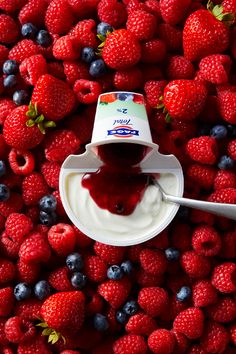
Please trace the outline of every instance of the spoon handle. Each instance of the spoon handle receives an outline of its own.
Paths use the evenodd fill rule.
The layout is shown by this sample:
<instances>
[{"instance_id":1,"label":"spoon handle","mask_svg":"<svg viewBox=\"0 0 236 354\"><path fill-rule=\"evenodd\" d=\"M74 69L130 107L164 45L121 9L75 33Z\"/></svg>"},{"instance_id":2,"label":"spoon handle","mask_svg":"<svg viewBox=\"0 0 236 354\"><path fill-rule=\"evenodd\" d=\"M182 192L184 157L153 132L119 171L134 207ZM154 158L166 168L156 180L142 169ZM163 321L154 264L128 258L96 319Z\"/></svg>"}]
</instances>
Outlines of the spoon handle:
<instances>
[{"instance_id":1,"label":"spoon handle","mask_svg":"<svg viewBox=\"0 0 236 354\"><path fill-rule=\"evenodd\" d=\"M233 220L236 220L236 204L217 203L213 202L209 202L191 199L187 198L183 198L165 194L164 199L166 201L178 204L182 206L184 206L201 210L214 214L226 217Z\"/></svg>"}]
</instances>

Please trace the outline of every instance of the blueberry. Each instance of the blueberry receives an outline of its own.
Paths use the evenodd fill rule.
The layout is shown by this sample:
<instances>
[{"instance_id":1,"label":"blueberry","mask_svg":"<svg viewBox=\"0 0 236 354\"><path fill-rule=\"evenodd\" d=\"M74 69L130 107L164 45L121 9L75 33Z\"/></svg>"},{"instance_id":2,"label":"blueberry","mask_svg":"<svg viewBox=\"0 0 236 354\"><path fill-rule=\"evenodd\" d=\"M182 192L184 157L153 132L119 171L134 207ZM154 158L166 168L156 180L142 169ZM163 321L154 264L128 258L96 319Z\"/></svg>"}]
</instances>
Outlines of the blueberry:
<instances>
[{"instance_id":1,"label":"blueberry","mask_svg":"<svg viewBox=\"0 0 236 354\"><path fill-rule=\"evenodd\" d=\"M81 290L86 285L87 277L83 274L81 272L77 272L73 274L71 278L71 283L74 288Z\"/></svg>"},{"instance_id":2,"label":"blueberry","mask_svg":"<svg viewBox=\"0 0 236 354\"><path fill-rule=\"evenodd\" d=\"M133 94L128 94L130 93L121 92L123 93L118 93L117 96L118 100L123 101L129 101L133 100L134 97Z\"/></svg>"},{"instance_id":3,"label":"blueberry","mask_svg":"<svg viewBox=\"0 0 236 354\"><path fill-rule=\"evenodd\" d=\"M230 138L235 138L236 136L236 125L227 125L227 136Z\"/></svg>"},{"instance_id":4,"label":"blueberry","mask_svg":"<svg viewBox=\"0 0 236 354\"><path fill-rule=\"evenodd\" d=\"M25 25L24 23L21 29L21 32L22 36L29 39L33 39L35 38L38 31L38 29L31 23L26 23Z\"/></svg>"},{"instance_id":5,"label":"blueberry","mask_svg":"<svg viewBox=\"0 0 236 354\"><path fill-rule=\"evenodd\" d=\"M94 328L99 331L105 331L109 328L109 324L107 318L103 315L99 313L98 313L94 316L93 320Z\"/></svg>"},{"instance_id":6,"label":"blueberry","mask_svg":"<svg viewBox=\"0 0 236 354\"><path fill-rule=\"evenodd\" d=\"M26 283L23 282L16 285L14 289L14 295L16 299L16 300L21 301L29 298L31 294L31 290L30 286Z\"/></svg>"},{"instance_id":7,"label":"blueberry","mask_svg":"<svg viewBox=\"0 0 236 354\"><path fill-rule=\"evenodd\" d=\"M17 73L19 68L18 63L14 60L8 60L4 62L3 67L3 73L7 75L9 75Z\"/></svg>"},{"instance_id":8,"label":"blueberry","mask_svg":"<svg viewBox=\"0 0 236 354\"><path fill-rule=\"evenodd\" d=\"M90 65L89 72L91 76L95 77L99 77L106 73L106 66L103 60L104 59L98 59L93 61L92 61Z\"/></svg>"},{"instance_id":9,"label":"blueberry","mask_svg":"<svg viewBox=\"0 0 236 354\"><path fill-rule=\"evenodd\" d=\"M39 208L44 211L47 212L51 212L56 210L57 202L56 198L52 195L46 195L40 199L39 204Z\"/></svg>"},{"instance_id":10,"label":"blueberry","mask_svg":"<svg viewBox=\"0 0 236 354\"><path fill-rule=\"evenodd\" d=\"M37 43L43 47L47 48L48 47L52 44L52 38L49 32L45 30L40 30L37 35L36 39Z\"/></svg>"},{"instance_id":11,"label":"blueberry","mask_svg":"<svg viewBox=\"0 0 236 354\"><path fill-rule=\"evenodd\" d=\"M74 272L79 271L83 268L84 264L83 263L82 256L80 254L76 253L71 253L73 254L68 255L66 259L66 264L69 269L70 270Z\"/></svg>"},{"instance_id":12,"label":"blueberry","mask_svg":"<svg viewBox=\"0 0 236 354\"><path fill-rule=\"evenodd\" d=\"M10 191L8 187L4 184L0 184L0 202L5 201L8 199L9 199L10 195Z\"/></svg>"},{"instance_id":13,"label":"blueberry","mask_svg":"<svg viewBox=\"0 0 236 354\"><path fill-rule=\"evenodd\" d=\"M19 105L23 105L29 102L29 98L28 93L24 90L18 90L14 92L13 96L13 100L15 104L21 106Z\"/></svg>"},{"instance_id":14,"label":"blueberry","mask_svg":"<svg viewBox=\"0 0 236 354\"><path fill-rule=\"evenodd\" d=\"M17 79L16 75L11 75L13 74L6 76L4 79L3 84L5 88L9 88L14 87L17 83Z\"/></svg>"},{"instance_id":15,"label":"blueberry","mask_svg":"<svg viewBox=\"0 0 236 354\"><path fill-rule=\"evenodd\" d=\"M176 299L181 302L183 302L187 300L191 295L192 293L191 289L187 286L183 286L183 288L182 286L176 295Z\"/></svg>"},{"instance_id":16,"label":"blueberry","mask_svg":"<svg viewBox=\"0 0 236 354\"><path fill-rule=\"evenodd\" d=\"M57 220L57 216L55 212L52 212L48 213L44 211L41 210L40 213L39 217L40 221L40 223L46 226L51 226L55 224Z\"/></svg>"},{"instance_id":17,"label":"blueberry","mask_svg":"<svg viewBox=\"0 0 236 354\"><path fill-rule=\"evenodd\" d=\"M139 308L137 301L132 300L132 301L127 302L123 307L123 312L128 315L131 316L137 313L137 312Z\"/></svg>"},{"instance_id":18,"label":"blueberry","mask_svg":"<svg viewBox=\"0 0 236 354\"><path fill-rule=\"evenodd\" d=\"M50 295L51 291L51 287L49 283L45 280L40 280L42 281L37 282L34 288L34 293L37 299L42 300L46 298Z\"/></svg>"},{"instance_id":19,"label":"blueberry","mask_svg":"<svg viewBox=\"0 0 236 354\"><path fill-rule=\"evenodd\" d=\"M81 56L81 60L82 60L87 63L91 63L92 61L96 59L96 55L94 49L91 47L85 47L82 49Z\"/></svg>"},{"instance_id":20,"label":"blueberry","mask_svg":"<svg viewBox=\"0 0 236 354\"><path fill-rule=\"evenodd\" d=\"M133 265L131 261L128 260L126 261L121 264L121 268L125 274L131 274L133 270Z\"/></svg>"},{"instance_id":21,"label":"blueberry","mask_svg":"<svg viewBox=\"0 0 236 354\"><path fill-rule=\"evenodd\" d=\"M116 265L113 265L109 267L107 271L107 276L109 279L118 280L122 278L124 274L123 271L120 266Z\"/></svg>"},{"instance_id":22,"label":"blueberry","mask_svg":"<svg viewBox=\"0 0 236 354\"><path fill-rule=\"evenodd\" d=\"M165 250L165 254L166 258L170 261L175 261L179 259L180 253L177 249L173 248L169 248Z\"/></svg>"},{"instance_id":23,"label":"blueberry","mask_svg":"<svg viewBox=\"0 0 236 354\"><path fill-rule=\"evenodd\" d=\"M107 34L107 32L111 32L113 31L113 27L107 23L103 22L102 22L98 24L97 29L97 34L99 34L103 36L106 36Z\"/></svg>"},{"instance_id":24,"label":"blueberry","mask_svg":"<svg viewBox=\"0 0 236 354\"><path fill-rule=\"evenodd\" d=\"M210 132L210 136L211 136L217 139L222 139L226 137L227 135L227 128L223 125L217 125L213 127Z\"/></svg>"},{"instance_id":25,"label":"blueberry","mask_svg":"<svg viewBox=\"0 0 236 354\"><path fill-rule=\"evenodd\" d=\"M6 167L4 161L0 160L0 177L1 177L6 174Z\"/></svg>"},{"instance_id":26,"label":"blueberry","mask_svg":"<svg viewBox=\"0 0 236 354\"><path fill-rule=\"evenodd\" d=\"M230 169L234 167L234 161L231 157L224 155L220 158L218 165L216 165L220 168L218 169L226 170Z\"/></svg>"},{"instance_id":27,"label":"blueberry","mask_svg":"<svg viewBox=\"0 0 236 354\"><path fill-rule=\"evenodd\" d=\"M122 324L126 324L128 320L128 318L127 314L126 314L122 311L117 311L116 314L116 319L118 323Z\"/></svg>"}]
</instances>

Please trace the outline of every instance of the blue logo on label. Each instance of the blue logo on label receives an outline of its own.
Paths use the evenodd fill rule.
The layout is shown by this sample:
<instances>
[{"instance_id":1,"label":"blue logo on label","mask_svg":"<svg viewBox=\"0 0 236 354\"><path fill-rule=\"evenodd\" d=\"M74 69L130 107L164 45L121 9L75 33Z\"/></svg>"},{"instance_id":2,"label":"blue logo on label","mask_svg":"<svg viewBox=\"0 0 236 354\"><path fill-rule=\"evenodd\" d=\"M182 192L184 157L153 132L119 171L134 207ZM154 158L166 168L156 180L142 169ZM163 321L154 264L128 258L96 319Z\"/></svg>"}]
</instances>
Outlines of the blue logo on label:
<instances>
[{"instance_id":1,"label":"blue logo on label","mask_svg":"<svg viewBox=\"0 0 236 354\"><path fill-rule=\"evenodd\" d=\"M139 130L132 129L132 127L126 126L119 126L117 127L113 127L115 128L111 130L107 130L107 135L110 136L112 135L118 137L126 137L124 138L135 136L139 136Z\"/></svg>"}]
</instances>

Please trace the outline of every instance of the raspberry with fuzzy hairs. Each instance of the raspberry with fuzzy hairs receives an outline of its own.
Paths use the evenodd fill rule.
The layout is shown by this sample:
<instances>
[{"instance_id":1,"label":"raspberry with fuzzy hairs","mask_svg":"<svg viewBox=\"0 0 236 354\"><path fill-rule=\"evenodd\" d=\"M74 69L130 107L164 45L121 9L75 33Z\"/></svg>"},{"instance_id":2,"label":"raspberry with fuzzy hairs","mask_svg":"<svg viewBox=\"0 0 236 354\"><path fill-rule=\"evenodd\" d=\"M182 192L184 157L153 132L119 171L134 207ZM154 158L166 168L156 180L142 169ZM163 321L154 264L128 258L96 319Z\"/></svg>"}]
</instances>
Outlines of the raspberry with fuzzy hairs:
<instances>
[{"instance_id":1,"label":"raspberry with fuzzy hairs","mask_svg":"<svg viewBox=\"0 0 236 354\"><path fill-rule=\"evenodd\" d=\"M193 64L188 59L183 56L178 55L174 55L169 58L168 65L166 71L167 76L170 80L179 79L193 79L195 72L195 70Z\"/></svg>"},{"instance_id":2,"label":"raspberry with fuzzy hairs","mask_svg":"<svg viewBox=\"0 0 236 354\"><path fill-rule=\"evenodd\" d=\"M89 255L85 258L84 263L84 272L88 278L90 280L94 282L101 282L105 280L107 276L107 267L106 263L99 257L94 255L89 256Z\"/></svg>"},{"instance_id":3,"label":"raspberry with fuzzy hairs","mask_svg":"<svg viewBox=\"0 0 236 354\"><path fill-rule=\"evenodd\" d=\"M98 43L96 35L96 22L92 19L84 19L86 20L79 21L72 29L69 33L70 36L76 37L82 48L83 47L89 47L96 48L98 44Z\"/></svg>"},{"instance_id":4,"label":"raspberry with fuzzy hairs","mask_svg":"<svg viewBox=\"0 0 236 354\"><path fill-rule=\"evenodd\" d=\"M157 31L160 37L165 43L168 51L175 52L181 49L182 47L182 30L176 27L170 25L166 23L162 23L158 25Z\"/></svg>"},{"instance_id":5,"label":"raspberry with fuzzy hairs","mask_svg":"<svg viewBox=\"0 0 236 354\"><path fill-rule=\"evenodd\" d=\"M148 338L148 345L152 352L157 354L162 352L163 353L169 354L173 352L175 344L175 338L173 333L172 332L165 329L156 329Z\"/></svg>"},{"instance_id":6,"label":"raspberry with fuzzy hairs","mask_svg":"<svg viewBox=\"0 0 236 354\"><path fill-rule=\"evenodd\" d=\"M153 275L157 275L158 276L162 275L165 271L167 266L167 261L165 256L163 252L159 250L149 249L145 249L141 251L140 256L140 263L142 268L147 272Z\"/></svg>"},{"instance_id":7,"label":"raspberry with fuzzy hairs","mask_svg":"<svg viewBox=\"0 0 236 354\"><path fill-rule=\"evenodd\" d=\"M26 150L24 151L20 151L15 149L11 149L8 158L9 163L12 170L16 175L27 175L33 172L35 165L35 161L34 156L32 152Z\"/></svg>"},{"instance_id":8,"label":"raspberry with fuzzy hairs","mask_svg":"<svg viewBox=\"0 0 236 354\"><path fill-rule=\"evenodd\" d=\"M59 176L61 167L59 163L55 162L45 161L41 166L41 172L44 177L45 181L47 182L48 186L54 189L58 189L59 187Z\"/></svg>"},{"instance_id":9,"label":"raspberry with fuzzy hairs","mask_svg":"<svg viewBox=\"0 0 236 354\"><path fill-rule=\"evenodd\" d=\"M69 270L66 266L55 269L51 272L50 273L48 277L48 281L50 284L55 290L64 292L65 291L73 291L74 289L71 283L70 278L70 274Z\"/></svg>"},{"instance_id":10,"label":"raspberry with fuzzy hairs","mask_svg":"<svg viewBox=\"0 0 236 354\"><path fill-rule=\"evenodd\" d=\"M204 328L204 332L202 338L200 339L200 343L203 349L210 353L223 353L229 341L229 335L226 329L221 325L217 323L212 321L207 323Z\"/></svg>"},{"instance_id":11,"label":"raspberry with fuzzy hairs","mask_svg":"<svg viewBox=\"0 0 236 354\"><path fill-rule=\"evenodd\" d=\"M148 287L146 288L142 288L139 293L138 296L138 303L140 306L144 311L144 312L153 317L155 317L159 315L167 309L168 303L168 295L166 291L162 288L156 287Z\"/></svg>"},{"instance_id":12,"label":"raspberry with fuzzy hairs","mask_svg":"<svg viewBox=\"0 0 236 354\"><path fill-rule=\"evenodd\" d=\"M69 5L67 1L63 0L52 0L47 8L45 16L45 24L48 31L54 34L65 34L70 30L73 25L74 21L74 16L72 10Z\"/></svg>"},{"instance_id":13,"label":"raspberry with fuzzy hairs","mask_svg":"<svg viewBox=\"0 0 236 354\"><path fill-rule=\"evenodd\" d=\"M43 196L49 194L48 186L47 186L46 182L41 174L37 172L33 172L25 177L22 184L22 193L23 199L26 205L36 205Z\"/></svg>"},{"instance_id":14,"label":"raspberry with fuzzy hairs","mask_svg":"<svg viewBox=\"0 0 236 354\"><path fill-rule=\"evenodd\" d=\"M223 293L231 293L236 291L236 264L232 262L226 262L219 265L214 268L211 281L214 287L218 290Z\"/></svg>"},{"instance_id":15,"label":"raspberry with fuzzy hairs","mask_svg":"<svg viewBox=\"0 0 236 354\"><path fill-rule=\"evenodd\" d=\"M49 134L48 133L47 139L45 142L45 155L47 159L51 162L63 162L65 158L71 154L76 153L80 146L80 142L78 138L76 136L71 130L64 129L62 130L58 130L54 131Z\"/></svg>"},{"instance_id":16,"label":"raspberry with fuzzy hairs","mask_svg":"<svg viewBox=\"0 0 236 354\"><path fill-rule=\"evenodd\" d=\"M148 40L152 39L155 33L157 25L156 18L151 14L145 11L141 10L136 10L138 11L134 11L128 15L128 18L126 24L127 30L128 30L135 35L138 40Z\"/></svg>"},{"instance_id":17,"label":"raspberry with fuzzy hairs","mask_svg":"<svg viewBox=\"0 0 236 354\"><path fill-rule=\"evenodd\" d=\"M75 82L73 89L76 95L78 101L84 104L89 104L97 102L98 96L102 93L102 89L99 83L95 81L92 81L80 79Z\"/></svg>"},{"instance_id":18,"label":"raspberry with fuzzy hairs","mask_svg":"<svg viewBox=\"0 0 236 354\"><path fill-rule=\"evenodd\" d=\"M200 136L202 137L193 138L189 140L186 146L186 151L190 158L195 161L204 164L211 165L215 164L216 161L218 156L218 151L216 139L212 137L206 136Z\"/></svg>"},{"instance_id":19,"label":"raspberry with fuzzy hairs","mask_svg":"<svg viewBox=\"0 0 236 354\"><path fill-rule=\"evenodd\" d=\"M217 190L210 195L208 199L208 201L213 202L222 203L226 203L235 204L236 202L236 188L222 188L224 189Z\"/></svg>"},{"instance_id":20,"label":"raspberry with fuzzy hairs","mask_svg":"<svg viewBox=\"0 0 236 354\"><path fill-rule=\"evenodd\" d=\"M141 61L144 63L153 63L153 64L161 62L165 59L166 55L166 46L164 41L160 39L155 38L148 41L145 41L141 43Z\"/></svg>"},{"instance_id":21,"label":"raspberry with fuzzy hairs","mask_svg":"<svg viewBox=\"0 0 236 354\"><path fill-rule=\"evenodd\" d=\"M148 104L153 108L157 108L159 104L163 103L162 102L160 99L161 96L163 96L164 89L167 83L167 81L163 80L158 81L154 80L150 80L145 83L144 90L146 94Z\"/></svg>"},{"instance_id":22,"label":"raspberry with fuzzy hairs","mask_svg":"<svg viewBox=\"0 0 236 354\"><path fill-rule=\"evenodd\" d=\"M203 313L200 309L193 307L189 307L189 308L179 313L176 317L174 321L173 326L174 330L175 330L185 335L187 338L192 339L196 339L202 336L204 321L204 317Z\"/></svg>"},{"instance_id":23,"label":"raspberry with fuzzy hairs","mask_svg":"<svg viewBox=\"0 0 236 354\"><path fill-rule=\"evenodd\" d=\"M0 101L0 124L2 125L4 122L6 118L16 107L15 103L11 100L13 99L6 98L2 98Z\"/></svg>"},{"instance_id":24,"label":"raspberry with fuzzy hairs","mask_svg":"<svg viewBox=\"0 0 236 354\"><path fill-rule=\"evenodd\" d=\"M115 28L117 28L122 27L122 26L125 22L127 18L127 14L125 5L117 0L100 0L98 4L97 11L98 17L101 22L104 22L109 24Z\"/></svg>"},{"instance_id":25,"label":"raspberry with fuzzy hairs","mask_svg":"<svg viewBox=\"0 0 236 354\"><path fill-rule=\"evenodd\" d=\"M190 165L187 170L187 176L194 182L198 183L202 188L207 189L211 189L213 185L217 170L211 166L204 166L200 164L195 163Z\"/></svg>"},{"instance_id":26,"label":"raspberry with fuzzy hairs","mask_svg":"<svg viewBox=\"0 0 236 354\"><path fill-rule=\"evenodd\" d=\"M60 37L54 44L53 47L53 54L56 59L61 60L73 60L71 61L78 59L80 55L80 44L77 39L78 38L68 35Z\"/></svg>"},{"instance_id":27,"label":"raspberry with fuzzy hairs","mask_svg":"<svg viewBox=\"0 0 236 354\"><path fill-rule=\"evenodd\" d=\"M131 284L127 278L123 278L119 281L115 280L108 280L102 283L98 286L98 293L109 303L112 308L117 309L124 304L129 294L131 288Z\"/></svg>"},{"instance_id":28,"label":"raspberry with fuzzy hairs","mask_svg":"<svg viewBox=\"0 0 236 354\"><path fill-rule=\"evenodd\" d=\"M10 315L13 309L15 300L13 288L11 287L8 287L0 289L0 316L2 317L6 317Z\"/></svg>"},{"instance_id":29,"label":"raspberry with fuzzy hairs","mask_svg":"<svg viewBox=\"0 0 236 354\"><path fill-rule=\"evenodd\" d=\"M40 312L42 304L42 301L38 301L40 300L33 298L29 298L31 299L24 300L16 303L16 305L14 309L14 314L26 320L33 321L34 321L40 317Z\"/></svg>"},{"instance_id":30,"label":"raspberry with fuzzy hairs","mask_svg":"<svg viewBox=\"0 0 236 354\"><path fill-rule=\"evenodd\" d=\"M226 323L234 321L236 317L236 304L234 300L232 298L225 296L226 297L219 298L216 304L214 304L210 306L206 309L208 317L213 320L220 323Z\"/></svg>"},{"instance_id":31,"label":"raspberry with fuzzy hairs","mask_svg":"<svg viewBox=\"0 0 236 354\"><path fill-rule=\"evenodd\" d=\"M147 345L143 337L139 335L132 334L128 334L121 337L114 342L113 346L113 350L114 354L128 354L132 353L133 354L146 354L147 352Z\"/></svg>"},{"instance_id":32,"label":"raspberry with fuzzy hairs","mask_svg":"<svg viewBox=\"0 0 236 354\"><path fill-rule=\"evenodd\" d=\"M0 42L3 44L8 44L16 42L19 36L19 28L17 24L12 17L9 16L5 14L1 14L0 17Z\"/></svg>"},{"instance_id":33,"label":"raspberry with fuzzy hairs","mask_svg":"<svg viewBox=\"0 0 236 354\"><path fill-rule=\"evenodd\" d=\"M17 280L20 282L25 282L28 284L34 284L38 279L40 272L40 268L39 264L35 263L28 263L24 261L20 258L17 263Z\"/></svg>"},{"instance_id":34,"label":"raspberry with fuzzy hairs","mask_svg":"<svg viewBox=\"0 0 236 354\"><path fill-rule=\"evenodd\" d=\"M47 73L47 63L43 56L41 54L37 54L27 58L21 63L19 68L20 74L21 76L28 85L35 85L40 77L41 76Z\"/></svg>"},{"instance_id":35,"label":"raspberry with fuzzy hairs","mask_svg":"<svg viewBox=\"0 0 236 354\"><path fill-rule=\"evenodd\" d=\"M37 263L46 263L49 259L51 255L51 250L48 243L43 234L37 233L32 233L22 244L20 248L19 255L19 256L23 262L30 263L32 262Z\"/></svg>"},{"instance_id":36,"label":"raspberry with fuzzy hairs","mask_svg":"<svg viewBox=\"0 0 236 354\"><path fill-rule=\"evenodd\" d=\"M200 225L193 231L192 238L192 245L197 254L205 256L214 256L218 254L221 248L221 239L218 233L213 227L206 225Z\"/></svg>"},{"instance_id":37,"label":"raspberry with fuzzy hairs","mask_svg":"<svg viewBox=\"0 0 236 354\"><path fill-rule=\"evenodd\" d=\"M76 240L74 230L71 225L61 223L52 226L48 232L48 241L51 247L57 255L61 256L65 256L73 252L75 245Z\"/></svg>"},{"instance_id":38,"label":"raspberry with fuzzy hairs","mask_svg":"<svg viewBox=\"0 0 236 354\"><path fill-rule=\"evenodd\" d=\"M228 82L228 77L232 63L230 56L221 54L214 54L205 57L200 61L199 65L200 73L203 79L210 82L214 84L224 84Z\"/></svg>"},{"instance_id":39,"label":"raspberry with fuzzy hairs","mask_svg":"<svg viewBox=\"0 0 236 354\"><path fill-rule=\"evenodd\" d=\"M13 280L14 280L16 273L16 268L15 264L11 261L7 259L3 258L0 258L0 284L1 286L6 283L10 282Z\"/></svg>"},{"instance_id":40,"label":"raspberry with fuzzy hairs","mask_svg":"<svg viewBox=\"0 0 236 354\"><path fill-rule=\"evenodd\" d=\"M32 56L39 54L39 51L37 46L32 40L28 39L24 39L20 41L10 50L9 55L9 59L14 60L16 60L19 64L23 62L26 59Z\"/></svg>"},{"instance_id":41,"label":"raspberry with fuzzy hairs","mask_svg":"<svg viewBox=\"0 0 236 354\"><path fill-rule=\"evenodd\" d=\"M36 333L36 329L32 322L28 321L25 320L18 316L14 316L16 317L10 317L5 324L4 330L7 338L10 342L15 343L25 342L25 341L29 340L33 337L34 337Z\"/></svg>"},{"instance_id":42,"label":"raspberry with fuzzy hairs","mask_svg":"<svg viewBox=\"0 0 236 354\"><path fill-rule=\"evenodd\" d=\"M200 280L195 283L194 284L192 288L192 293L193 303L195 307L205 307L209 305L214 304L217 300L217 292L215 288L214 288L209 280Z\"/></svg>"},{"instance_id":43,"label":"raspberry with fuzzy hairs","mask_svg":"<svg viewBox=\"0 0 236 354\"><path fill-rule=\"evenodd\" d=\"M227 150L229 155L232 159L236 161L236 139L234 139L230 141L227 147Z\"/></svg>"},{"instance_id":44,"label":"raspberry with fuzzy hairs","mask_svg":"<svg viewBox=\"0 0 236 354\"><path fill-rule=\"evenodd\" d=\"M46 0L28 0L30 1L25 1L26 4L21 9L19 13L19 20L21 24L22 25L26 23L32 23L39 28L44 26L44 18L48 5L48 1Z\"/></svg>"},{"instance_id":45,"label":"raspberry with fuzzy hairs","mask_svg":"<svg viewBox=\"0 0 236 354\"><path fill-rule=\"evenodd\" d=\"M64 70L64 74L65 72L67 82L71 85L74 85L75 82L80 79L87 80L90 78L89 69L87 64L77 60L76 62L65 61L63 62Z\"/></svg>"},{"instance_id":46,"label":"raspberry with fuzzy hairs","mask_svg":"<svg viewBox=\"0 0 236 354\"><path fill-rule=\"evenodd\" d=\"M11 192L10 197L9 199L4 202L0 202L0 214L6 218L12 213L17 212L15 213L20 212L23 206L23 201L21 195L15 192Z\"/></svg>"},{"instance_id":47,"label":"raspberry with fuzzy hairs","mask_svg":"<svg viewBox=\"0 0 236 354\"><path fill-rule=\"evenodd\" d=\"M233 171L225 170L218 170L215 176L214 183L214 190L216 190L228 188L236 188L236 175Z\"/></svg>"},{"instance_id":48,"label":"raspberry with fuzzy hairs","mask_svg":"<svg viewBox=\"0 0 236 354\"><path fill-rule=\"evenodd\" d=\"M13 213L8 216L8 217L5 224L5 229L7 233L12 239L12 240L16 242L21 243L26 235L33 229L33 224L30 218L23 214L19 213Z\"/></svg>"},{"instance_id":49,"label":"raspberry with fuzzy hairs","mask_svg":"<svg viewBox=\"0 0 236 354\"><path fill-rule=\"evenodd\" d=\"M4 231L1 235L0 242L0 248L3 255L11 259L16 259L18 258L18 254L20 247L20 243L18 242L14 242L10 236L5 232Z\"/></svg>"},{"instance_id":50,"label":"raspberry with fuzzy hairs","mask_svg":"<svg viewBox=\"0 0 236 354\"><path fill-rule=\"evenodd\" d=\"M115 264L120 264L124 258L125 253L126 249L124 247L107 245L99 242L97 240L94 245L94 250L97 255L106 263L110 265Z\"/></svg>"},{"instance_id":51,"label":"raspberry with fuzzy hairs","mask_svg":"<svg viewBox=\"0 0 236 354\"><path fill-rule=\"evenodd\" d=\"M198 255L195 251L189 250L191 251L184 252L181 257L181 265L183 269L190 277L195 278L201 278L206 277L209 273L211 269L211 264L208 258L204 256L200 255Z\"/></svg>"},{"instance_id":52,"label":"raspberry with fuzzy hairs","mask_svg":"<svg viewBox=\"0 0 236 354\"><path fill-rule=\"evenodd\" d=\"M140 312L140 313L134 315L130 317L125 327L126 332L139 335L148 336L157 328L157 324L155 320L150 316L144 313Z\"/></svg>"},{"instance_id":53,"label":"raspberry with fuzzy hairs","mask_svg":"<svg viewBox=\"0 0 236 354\"><path fill-rule=\"evenodd\" d=\"M114 75L113 82L114 85L117 90L119 90L132 91L140 88L142 84L142 73L138 66L136 66L129 69L125 70L116 71Z\"/></svg>"}]
</instances>

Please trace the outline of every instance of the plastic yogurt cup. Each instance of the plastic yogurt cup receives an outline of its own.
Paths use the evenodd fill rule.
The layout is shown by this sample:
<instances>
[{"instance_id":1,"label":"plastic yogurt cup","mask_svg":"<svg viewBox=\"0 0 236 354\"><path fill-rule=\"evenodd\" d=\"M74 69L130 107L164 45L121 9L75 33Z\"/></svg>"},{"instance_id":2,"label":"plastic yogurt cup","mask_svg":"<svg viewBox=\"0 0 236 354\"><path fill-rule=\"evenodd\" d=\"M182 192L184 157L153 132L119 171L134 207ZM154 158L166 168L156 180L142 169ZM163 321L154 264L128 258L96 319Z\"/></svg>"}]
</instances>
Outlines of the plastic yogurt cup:
<instances>
[{"instance_id":1,"label":"plastic yogurt cup","mask_svg":"<svg viewBox=\"0 0 236 354\"><path fill-rule=\"evenodd\" d=\"M127 143L138 144L146 147L146 153L139 165L143 173L148 173L155 177L166 192L181 197L183 193L183 175L181 165L175 156L159 154L158 145L154 144L152 140L147 116L142 94L127 92L113 92L100 95L98 102L91 144L87 144L85 153L81 155L70 155L63 163L60 174L59 185L62 203L67 214L75 226L88 236L95 240L107 244L121 246L126 246L141 243L154 237L167 227L174 217L179 207L175 204L163 202L158 187L151 185L147 186L141 201L137 205L134 211L129 215L122 215L114 214L98 206L90 195L89 190L82 186L81 181L84 174L88 172L96 172L103 164L97 152L98 146L106 144Z\"/></svg>"}]
</instances>

